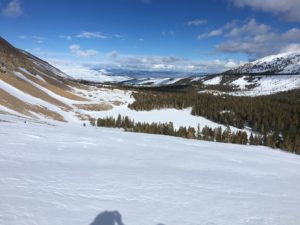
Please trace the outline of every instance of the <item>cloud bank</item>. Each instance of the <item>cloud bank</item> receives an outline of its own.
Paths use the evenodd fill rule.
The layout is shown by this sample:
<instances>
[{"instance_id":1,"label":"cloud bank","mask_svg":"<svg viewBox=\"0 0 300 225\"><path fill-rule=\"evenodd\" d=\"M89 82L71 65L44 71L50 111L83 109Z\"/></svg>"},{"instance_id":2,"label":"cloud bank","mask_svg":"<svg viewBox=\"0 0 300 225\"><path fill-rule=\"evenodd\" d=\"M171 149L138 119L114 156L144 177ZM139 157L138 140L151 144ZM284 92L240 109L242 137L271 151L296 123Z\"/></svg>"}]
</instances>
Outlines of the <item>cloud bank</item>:
<instances>
[{"instance_id":1,"label":"cloud bank","mask_svg":"<svg viewBox=\"0 0 300 225\"><path fill-rule=\"evenodd\" d=\"M300 22L300 1L298 0L230 0L235 6L240 7L245 7L247 6L253 8L254 10L258 10L266 12L268 12L281 15L285 20Z\"/></svg>"},{"instance_id":2,"label":"cloud bank","mask_svg":"<svg viewBox=\"0 0 300 225\"><path fill-rule=\"evenodd\" d=\"M70 51L78 57L89 57L96 56L98 53L98 51L92 49L86 50L82 50L80 46L75 44L74 44L70 46L69 47Z\"/></svg>"}]
</instances>

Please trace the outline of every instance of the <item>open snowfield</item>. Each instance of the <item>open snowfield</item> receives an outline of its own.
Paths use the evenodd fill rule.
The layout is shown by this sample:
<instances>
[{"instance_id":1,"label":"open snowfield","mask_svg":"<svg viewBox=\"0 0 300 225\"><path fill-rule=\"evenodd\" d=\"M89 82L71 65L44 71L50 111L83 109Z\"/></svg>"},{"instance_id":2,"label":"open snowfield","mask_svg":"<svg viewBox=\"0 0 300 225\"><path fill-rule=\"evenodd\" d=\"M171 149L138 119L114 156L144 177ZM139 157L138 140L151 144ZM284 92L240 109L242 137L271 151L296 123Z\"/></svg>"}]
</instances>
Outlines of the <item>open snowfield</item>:
<instances>
[{"instance_id":1,"label":"open snowfield","mask_svg":"<svg viewBox=\"0 0 300 225\"><path fill-rule=\"evenodd\" d=\"M300 207L300 163L299 156L269 149L264 147L244 146L207 142L155 135L127 133L117 129L86 127L73 123L65 124L58 123L54 126L29 122L25 124L22 119L15 122L0 122L0 225L89 225L99 213L105 210L117 210L122 214L124 225L156 225L160 223L167 225L260 225L264 224L281 225L300 225L299 211ZM0 115L0 121L17 121L9 116Z\"/></svg>"},{"instance_id":2,"label":"open snowfield","mask_svg":"<svg viewBox=\"0 0 300 225\"><path fill-rule=\"evenodd\" d=\"M172 122L175 129L179 129L180 126L197 128L199 124L201 129L206 126L211 128L215 128L222 127L222 131L226 129L226 126L212 121L200 116L195 116L191 114L192 109L191 107L184 109L180 110L172 108L162 109L156 109L148 111L138 111L130 109L125 105L119 105L121 106L116 106L110 110L104 111L94 112L92 111L88 113L95 118L102 118L113 117L117 120L118 115L127 116L132 119L136 122L157 123L165 123ZM248 135L252 134L250 129L241 129L231 126L230 127L231 131L246 131Z\"/></svg>"}]
</instances>

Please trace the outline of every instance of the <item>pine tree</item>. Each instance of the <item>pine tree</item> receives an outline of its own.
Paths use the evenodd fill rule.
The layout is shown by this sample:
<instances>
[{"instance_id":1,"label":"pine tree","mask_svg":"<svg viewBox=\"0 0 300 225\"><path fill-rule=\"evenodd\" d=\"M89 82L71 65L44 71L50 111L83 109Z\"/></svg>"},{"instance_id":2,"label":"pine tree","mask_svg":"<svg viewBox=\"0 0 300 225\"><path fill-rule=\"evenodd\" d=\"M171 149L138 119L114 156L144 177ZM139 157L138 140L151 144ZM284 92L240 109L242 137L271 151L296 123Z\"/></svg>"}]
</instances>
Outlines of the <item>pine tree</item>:
<instances>
[{"instance_id":1,"label":"pine tree","mask_svg":"<svg viewBox=\"0 0 300 225\"><path fill-rule=\"evenodd\" d=\"M196 135L197 139L201 140L201 133L200 124L198 124L197 129Z\"/></svg>"},{"instance_id":2,"label":"pine tree","mask_svg":"<svg viewBox=\"0 0 300 225\"><path fill-rule=\"evenodd\" d=\"M224 131L222 137L223 142L230 143L231 143L232 134L231 130L229 126L227 126L227 127Z\"/></svg>"},{"instance_id":3,"label":"pine tree","mask_svg":"<svg viewBox=\"0 0 300 225\"><path fill-rule=\"evenodd\" d=\"M187 133L187 138L191 139L195 139L196 138L195 133L195 129L193 127L189 127Z\"/></svg>"},{"instance_id":4,"label":"pine tree","mask_svg":"<svg viewBox=\"0 0 300 225\"><path fill-rule=\"evenodd\" d=\"M254 143L254 139L252 131L249 138L249 144L252 145L256 145Z\"/></svg>"}]
</instances>

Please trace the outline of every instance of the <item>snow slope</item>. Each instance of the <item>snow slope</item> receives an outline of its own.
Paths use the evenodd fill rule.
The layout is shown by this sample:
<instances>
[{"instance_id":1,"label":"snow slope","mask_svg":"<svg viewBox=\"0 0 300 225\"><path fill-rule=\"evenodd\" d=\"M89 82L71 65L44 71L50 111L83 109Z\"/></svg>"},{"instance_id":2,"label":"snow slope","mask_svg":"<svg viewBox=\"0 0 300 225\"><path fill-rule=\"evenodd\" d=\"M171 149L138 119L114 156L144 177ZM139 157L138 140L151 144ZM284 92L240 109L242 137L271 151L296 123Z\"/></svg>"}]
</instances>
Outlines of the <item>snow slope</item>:
<instances>
[{"instance_id":1,"label":"snow slope","mask_svg":"<svg viewBox=\"0 0 300 225\"><path fill-rule=\"evenodd\" d=\"M190 140L164 136L129 133L120 130L77 126L73 124L61 124L57 127L43 124L18 122L9 116L1 115L0 121L14 121L12 122L0 122L0 224L7 225L89 225L99 213L105 210L117 210L122 214L124 225L156 225L162 223L166 225L226 225L230 224L239 225L296 225L300 224L299 210L300 206L300 165L299 156L269 149L264 147L245 146Z\"/></svg>"},{"instance_id":2,"label":"snow slope","mask_svg":"<svg viewBox=\"0 0 300 225\"><path fill-rule=\"evenodd\" d=\"M300 88L300 75L276 75L272 76L257 76L255 81L250 82L244 79L247 78L244 76L233 82L231 83L238 86L241 90L236 92L232 93L233 95L250 96L268 95L276 93ZM255 83L255 87L251 89L247 89L245 85L250 85Z\"/></svg>"},{"instance_id":3,"label":"snow slope","mask_svg":"<svg viewBox=\"0 0 300 225\"><path fill-rule=\"evenodd\" d=\"M300 52L285 52L287 53L282 53L265 57L246 64L235 69L225 72L228 74L245 74L261 73L284 74L300 74Z\"/></svg>"},{"instance_id":4,"label":"snow slope","mask_svg":"<svg viewBox=\"0 0 300 225\"><path fill-rule=\"evenodd\" d=\"M238 90L228 94L243 96L252 96L269 95L277 93L296 89L300 89L300 75L273 75L222 75L211 77L209 79L205 78L204 85L217 85L221 84L225 86L230 86ZM211 90L203 90L199 93L210 93ZM226 77L230 76L230 80Z\"/></svg>"},{"instance_id":5,"label":"snow slope","mask_svg":"<svg viewBox=\"0 0 300 225\"><path fill-rule=\"evenodd\" d=\"M203 84L208 85L219 85L222 79L222 76L217 76L215 77L214 77L210 79L204 81Z\"/></svg>"}]
</instances>

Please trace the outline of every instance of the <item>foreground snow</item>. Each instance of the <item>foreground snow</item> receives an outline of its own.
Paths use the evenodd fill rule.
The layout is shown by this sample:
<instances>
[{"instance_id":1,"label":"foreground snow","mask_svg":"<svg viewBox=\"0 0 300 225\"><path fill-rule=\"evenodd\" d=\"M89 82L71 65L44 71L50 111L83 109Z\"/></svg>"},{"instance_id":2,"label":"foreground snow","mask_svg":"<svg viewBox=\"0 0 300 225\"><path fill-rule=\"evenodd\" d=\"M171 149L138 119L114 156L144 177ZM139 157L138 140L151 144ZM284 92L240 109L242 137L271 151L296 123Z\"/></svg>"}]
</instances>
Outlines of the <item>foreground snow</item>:
<instances>
[{"instance_id":1,"label":"foreground snow","mask_svg":"<svg viewBox=\"0 0 300 225\"><path fill-rule=\"evenodd\" d=\"M13 225L53 225L57 224L68 225L89 225L96 215L105 210L117 210L122 214L124 223L128 225L154 225L161 223L168 225L203 225L213 224L224 225L233 224L254 225L258 224L293 225L300 224L299 212L300 204L300 162L298 156L261 147L242 146L190 140L163 136L130 133L126 133L120 130L78 126L73 124L61 124L53 126L43 124L25 123L21 120L16 123L0 122L0 211L0 224ZM1 115L0 120L11 121L11 117Z\"/></svg>"}]
</instances>

